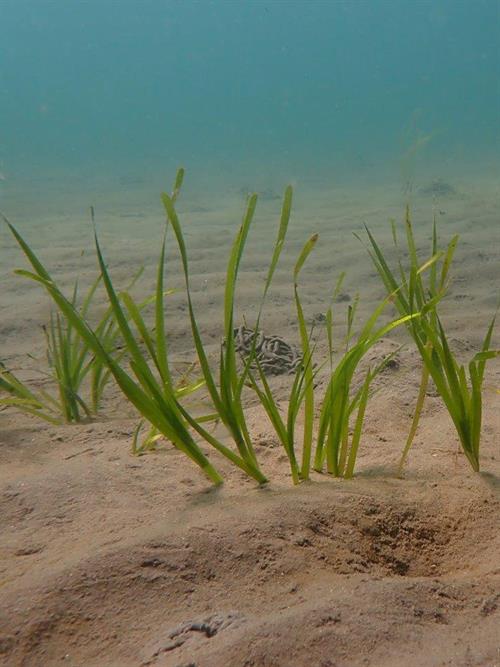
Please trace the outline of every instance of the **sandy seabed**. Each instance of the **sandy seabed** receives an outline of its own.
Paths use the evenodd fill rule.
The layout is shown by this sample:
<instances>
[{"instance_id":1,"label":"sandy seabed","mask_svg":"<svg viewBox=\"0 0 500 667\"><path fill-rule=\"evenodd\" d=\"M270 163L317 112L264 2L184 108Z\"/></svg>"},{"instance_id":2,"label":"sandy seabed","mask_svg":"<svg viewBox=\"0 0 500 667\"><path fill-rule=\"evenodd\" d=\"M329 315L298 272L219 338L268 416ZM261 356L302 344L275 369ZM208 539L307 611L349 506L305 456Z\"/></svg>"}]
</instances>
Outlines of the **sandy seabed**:
<instances>
[{"instance_id":1,"label":"sandy seabed","mask_svg":"<svg viewBox=\"0 0 500 667\"><path fill-rule=\"evenodd\" d=\"M223 488L213 489L196 467L165 442L157 453L134 459L129 448L138 417L113 386L108 389L102 418L90 424L51 426L9 410L0 413L0 664L42 667L63 664L86 667L401 667L493 667L500 664L499 472L500 468L500 363L489 364L485 390L481 474L474 474L459 449L454 429L437 395L431 389L403 480L396 477L395 468L407 434L418 389L421 361L402 331L374 347L365 363L374 363L402 342L408 343L376 381L378 390L371 401L354 480L342 481L318 474L297 489L292 486L285 456L252 394L247 397L249 422L259 459L272 482L261 489L214 454L210 457L227 479ZM298 192L286 252L269 298L262 328L293 343L299 342L291 290L291 268L306 236L319 231L321 239L300 280L307 318L326 311L336 274L346 269L345 299L361 293L360 315L366 314L384 294L364 249L352 234L366 222L388 246L390 242L389 217L403 218L403 196L394 188L360 192L321 186ZM428 244L434 207L443 240L461 234L450 288L442 309L456 352L465 360L477 350L497 302L500 271L500 213L498 185L456 183L456 195L434 198L416 193L411 204L418 240ZM196 307L209 350L216 355L221 336L220 317L227 252L245 202L234 190L216 199L186 196L179 204L189 246ZM12 269L26 263L5 228L0 233L2 260L1 356L7 364L36 386L49 386L41 372L45 344L40 327L48 319L49 301L37 287L12 274ZM83 208L75 214L70 199L18 208L7 202L6 210L58 280L69 286L77 274L88 284L96 270L90 231ZM97 204L100 237L114 278L122 284L141 263L147 268L135 293L151 293L163 222L160 205L138 206L120 195ZM240 277L237 320L254 315L279 215L279 201L268 192L260 205ZM169 296L167 328L177 360L193 359L183 294ZM174 247L168 262L169 286L182 286ZM271 380L279 398L286 401L289 377ZM326 351L325 341L318 332L318 358ZM339 318L350 301L338 304Z\"/></svg>"}]
</instances>

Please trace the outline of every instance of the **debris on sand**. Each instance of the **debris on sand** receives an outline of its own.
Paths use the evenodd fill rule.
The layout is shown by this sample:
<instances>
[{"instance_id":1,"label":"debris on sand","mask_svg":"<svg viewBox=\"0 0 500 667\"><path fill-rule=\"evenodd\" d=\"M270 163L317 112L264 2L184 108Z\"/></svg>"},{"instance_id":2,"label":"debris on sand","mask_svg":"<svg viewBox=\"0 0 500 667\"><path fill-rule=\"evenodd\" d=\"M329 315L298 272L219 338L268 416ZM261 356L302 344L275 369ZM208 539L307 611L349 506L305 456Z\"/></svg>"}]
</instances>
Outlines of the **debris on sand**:
<instances>
[{"instance_id":1,"label":"debris on sand","mask_svg":"<svg viewBox=\"0 0 500 667\"><path fill-rule=\"evenodd\" d=\"M438 178L433 180L427 185L419 188L419 193L426 196L445 197L452 197L457 196L458 193L454 187L442 179Z\"/></svg>"},{"instance_id":2,"label":"debris on sand","mask_svg":"<svg viewBox=\"0 0 500 667\"><path fill-rule=\"evenodd\" d=\"M296 347L289 344L282 338L276 335L266 336L262 331L258 331L255 346L255 357L263 372L270 375L278 375L286 373L293 374L302 360L302 356ZM247 357L251 353L254 342L255 330L242 325L234 330L234 336L236 351L244 357Z\"/></svg>"}]
</instances>

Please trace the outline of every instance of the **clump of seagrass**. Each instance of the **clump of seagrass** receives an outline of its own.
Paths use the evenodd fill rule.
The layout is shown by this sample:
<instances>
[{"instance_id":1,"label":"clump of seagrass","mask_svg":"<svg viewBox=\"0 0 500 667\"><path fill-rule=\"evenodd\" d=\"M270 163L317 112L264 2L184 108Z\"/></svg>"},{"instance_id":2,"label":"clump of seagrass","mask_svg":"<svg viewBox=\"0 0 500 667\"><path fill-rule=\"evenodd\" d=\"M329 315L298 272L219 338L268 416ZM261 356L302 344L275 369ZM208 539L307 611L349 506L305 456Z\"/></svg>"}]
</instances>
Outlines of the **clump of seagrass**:
<instances>
[{"instance_id":1,"label":"clump of seagrass","mask_svg":"<svg viewBox=\"0 0 500 667\"><path fill-rule=\"evenodd\" d=\"M261 331L256 331L243 325L234 329L235 350L247 361L253 350L255 362L251 365L255 368L258 364L266 375L294 374L302 362L302 356L296 347L287 343L282 337L275 335L266 335Z\"/></svg>"},{"instance_id":2,"label":"clump of seagrass","mask_svg":"<svg viewBox=\"0 0 500 667\"><path fill-rule=\"evenodd\" d=\"M488 361L500 355L500 349L490 349L497 313L495 312L489 325L480 350L466 364L460 363L450 348L449 339L438 312L438 306L448 287L448 275L458 241L458 234L452 238L446 249L439 249L436 219L433 224L431 257L420 269L418 254L408 207L407 205L405 222L406 236L406 249L409 259L408 267L404 267L395 224L391 221L393 243L400 256L396 270L392 270L370 230L366 227L370 245L368 251L388 293L394 295L393 302L402 317L412 316L418 308L421 317L408 319L408 331L420 353L423 363L419 392L411 427L401 459L399 469L402 470L415 436L425 400L429 379L433 380L437 391L448 411L453 422L464 453L474 471L479 472L480 466L479 457L482 420L482 397L485 368ZM424 266L429 269L429 281L425 284L422 275Z\"/></svg>"}]
</instances>

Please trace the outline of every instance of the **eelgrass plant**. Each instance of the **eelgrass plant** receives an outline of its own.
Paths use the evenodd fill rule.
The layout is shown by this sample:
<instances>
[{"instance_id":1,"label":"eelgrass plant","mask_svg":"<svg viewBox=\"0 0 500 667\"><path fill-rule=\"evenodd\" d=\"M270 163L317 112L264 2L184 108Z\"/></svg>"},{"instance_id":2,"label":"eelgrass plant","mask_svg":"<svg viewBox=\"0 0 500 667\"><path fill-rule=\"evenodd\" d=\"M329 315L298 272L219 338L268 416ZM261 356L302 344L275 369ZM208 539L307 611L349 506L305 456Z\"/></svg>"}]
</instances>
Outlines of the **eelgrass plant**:
<instances>
[{"instance_id":1,"label":"eelgrass plant","mask_svg":"<svg viewBox=\"0 0 500 667\"><path fill-rule=\"evenodd\" d=\"M51 313L49 325L43 327L47 344L47 359L49 367L49 378L53 380L57 390L57 398L47 391L39 390L37 394L4 366L0 369L0 387L9 393L11 397L0 399L0 405L16 407L24 412L57 424L63 422L79 422L84 418L90 418L97 413L104 388L110 374L103 372L103 366L71 325L57 313ZM81 305L77 306L78 286L75 282L71 301L82 317L86 317L91 302L100 281L100 276L90 287ZM113 328L109 311L98 325L97 330L109 344L114 343L117 332L110 336ZM82 397L82 386L86 378L92 375L91 390L91 403Z\"/></svg>"},{"instance_id":2,"label":"eelgrass plant","mask_svg":"<svg viewBox=\"0 0 500 667\"><path fill-rule=\"evenodd\" d=\"M84 416L89 419L98 412L104 387L110 375L105 372L101 361L95 357L88 345L71 324L58 313L51 313L49 326L44 327L47 344L47 359L58 389L59 399L58 404L65 422L80 422ZM81 305L78 307L78 282L75 283L71 303L83 319L87 317L89 308L100 281L100 275L88 289ZM109 349L114 345L117 331L113 324L108 310L96 329L104 344L109 344ZM81 396L84 382L88 375L92 375L91 390L91 404ZM110 331L115 332L110 336Z\"/></svg>"},{"instance_id":3,"label":"eelgrass plant","mask_svg":"<svg viewBox=\"0 0 500 667\"><path fill-rule=\"evenodd\" d=\"M298 484L301 479L307 479L309 475L310 450L312 443L314 412L314 396L312 360L310 338L298 293L297 281L300 271L318 238L316 233L306 243L294 267L294 292L303 352L301 363L297 366L289 397L286 421L282 418L280 410L264 371L256 358L255 360L259 378L258 381L250 368L254 358L256 336L253 337L253 347L247 360L242 378L244 381L248 376L248 382L257 395L289 459L293 483ZM295 429L297 418L303 402L305 402L303 451L302 466L298 463L295 451ZM278 236L273 259L278 259L286 233L286 224ZM266 284L255 328L257 333L262 312L262 308L272 276L271 270ZM272 272L275 265L274 260L271 265Z\"/></svg>"},{"instance_id":4,"label":"eelgrass plant","mask_svg":"<svg viewBox=\"0 0 500 667\"><path fill-rule=\"evenodd\" d=\"M42 285L48 292L66 319L72 324L96 355L113 375L124 394L146 420L198 465L215 485L222 483L222 478L190 434L187 422L195 422L183 409L179 403L170 382L159 381L148 364L147 356L142 352L138 338L134 335L111 280L96 235L96 247L99 263L112 309L128 352L133 375L105 349L88 323L83 319L70 300L66 298L28 245L14 227L9 223L11 231L33 267L34 272L21 272ZM222 445L218 448L218 443L207 432L206 439L232 459L233 453ZM163 293L160 285L157 289L157 310L163 310ZM163 263L159 264L159 275L163 277Z\"/></svg>"},{"instance_id":5,"label":"eelgrass plant","mask_svg":"<svg viewBox=\"0 0 500 667\"><path fill-rule=\"evenodd\" d=\"M218 383L211 367L202 340L191 296L188 256L182 229L175 207L175 198L163 193L162 198L167 217L176 238L180 253L184 275L192 335L206 386L218 418L226 426L234 441L242 460L257 473L256 479L262 483L268 481L260 471L245 417L242 398L247 376L255 351L255 336L253 347L242 373L238 371L234 337L234 304L237 279L241 260L257 204L257 195L253 194L249 198L241 226L232 246L226 273L224 301L224 342L221 348L219 362ZM264 302L279 259L287 231L291 211L292 189L290 185L285 191L277 237L267 275L256 325L257 330ZM180 169L177 175L174 193L178 192L183 180L184 170Z\"/></svg>"},{"instance_id":6,"label":"eelgrass plant","mask_svg":"<svg viewBox=\"0 0 500 667\"><path fill-rule=\"evenodd\" d=\"M162 201L179 248L184 276L190 321L192 334L201 369L206 386L218 417L230 433L237 447L241 459L254 473L254 477L263 484L267 480L259 468L244 416L238 384L233 335L234 297L237 275L242 254L258 200L255 194L250 200L241 226L233 245L226 274L226 285L224 301L224 329L226 337L225 346L221 348L219 367L219 387L210 365L201 336L195 313L191 295L188 255L182 230L175 206L175 199L162 192ZM174 193L179 191L184 177L184 171L179 169Z\"/></svg>"},{"instance_id":7,"label":"eelgrass plant","mask_svg":"<svg viewBox=\"0 0 500 667\"><path fill-rule=\"evenodd\" d=\"M389 355L373 369L368 369L361 388L354 390L355 374L362 359L374 344L393 329L413 318L418 317L418 313L396 319L384 326L374 329L378 320L390 299L385 299L376 309L363 328L354 345L350 347L357 300L348 308L347 321L346 347L333 367L333 302L340 289L344 275L342 274L337 282L326 318L330 366L330 377L324 397L319 406L318 433L313 468L320 473L323 469L326 458L328 472L336 476L348 478L353 476L372 381L395 353ZM297 367L289 395L286 417L282 417L279 406L264 372L256 360L258 378L248 369L250 383L265 410L288 457L294 483L309 479L312 459L315 418L315 392L314 383L317 373L313 362L314 348L311 344L312 329L308 329L301 302L298 286L299 276L302 268L318 239L316 233L305 244L298 258L293 271L294 297L301 341L302 363ZM296 421L302 409L303 415L303 435L301 463L299 464L295 449ZM353 428L350 434L350 424Z\"/></svg>"},{"instance_id":8,"label":"eelgrass plant","mask_svg":"<svg viewBox=\"0 0 500 667\"><path fill-rule=\"evenodd\" d=\"M125 294L116 293L95 232L95 243L99 266L111 309L129 358L131 374L122 362L110 353L71 300L65 297L35 254L10 222L6 220L11 231L33 268L33 272L23 271L17 272L43 285L69 324L75 329L99 360L114 377L124 394L149 424L198 465L214 484L221 484L222 477L194 439L193 431L245 473L260 483L268 481L258 466L244 418L241 400L242 382L238 380L232 332L235 288L239 265L257 201L256 194L250 198L241 228L233 245L227 271L224 309L225 319L226 344L221 353L219 389L212 373L199 331L190 295L187 253L182 232L174 206L182 183L184 171L179 169L172 196L164 194L162 198L179 246L185 275L192 331L204 379L217 414L200 418L191 414L181 403L179 394L172 381L165 328L164 291L165 237L162 243L158 267L155 300L155 335L151 335L134 300ZM203 425L206 418L219 418L228 428L237 445L238 454L213 436ZM289 215L291 192L285 199L280 229L284 226L283 218ZM144 342L148 355L142 348Z\"/></svg>"},{"instance_id":9,"label":"eelgrass plant","mask_svg":"<svg viewBox=\"0 0 500 667\"><path fill-rule=\"evenodd\" d=\"M433 227L429 280L426 285L418 268L418 256L408 206L405 219L406 235L406 248L408 252L409 262L407 268L399 258L397 274L391 269L379 245L368 228L366 229L370 244L369 253L388 293L392 293L399 280L403 286L394 295L393 302L402 317L410 315L418 308L422 317L410 319L407 327L423 359L423 371L413 421L400 463L401 471L411 446L419 423L430 375L453 421L463 450L474 471L480 471L479 459L482 417L482 391L486 362L500 353L490 348L496 315L491 319L480 352L474 355L468 364L460 364L451 348L444 327L437 310L437 305L447 289L449 271L459 236L453 237L445 250L439 250L437 229L435 219ZM399 244L394 223L392 223L393 241L398 252Z\"/></svg>"},{"instance_id":10,"label":"eelgrass plant","mask_svg":"<svg viewBox=\"0 0 500 667\"><path fill-rule=\"evenodd\" d=\"M326 459L327 471L334 476L348 478L353 476L363 428L367 404L371 394L371 386L374 379L393 357L396 352L387 355L380 363L366 371L361 387L354 389L356 376L361 361L375 344L397 327L419 317L420 313L416 312L397 318L382 326L377 326L377 322L395 294L392 294L378 305L368 319L357 336L352 333L355 307L348 310L347 321L346 350L340 353L332 370L320 408L317 442L314 463L314 469L321 472ZM330 358L333 354L332 341L333 319L329 316L327 322Z\"/></svg>"},{"instance_id":11,"label":"eelgrass plant","mask_svg":"<svg viewBox=\"0 0 500 667\"><path fill-rule=\"evenodd\" d=\"M9 397L0 399L0 406L10 406L56 424L63 423L75 423L95 417L100 409L103 393L110 378L110 372L75 328L72 323L58 313L51 313L49 324L43 327L47 344L48 378L52 380L57 390L56 397L47 391L41 389L35 392L4 366L0 367L0 388L9 393ZM112 310L108 307L94 329L101 344L109 353L115 353L118 359L125 354L116 349L120 332L114 320ZM72 305L82 319L86 319L97 289L101 281L100 275L90 285L80 305L78 297L78 280L74 286L71 299ZM130 290L142 273L142 268L133 278L128 286ZM84 384L88 384L88 397L84 397ZM140 310L146 306L150 300L146 300L140 304Z\"/></svg>"},{"instance_id":12,"label":"eelgrass plant","mask_svg":"<svg viewBox=\"0 0 500 667\"><path fill-rule=\"evenodd\" d=\"M61 420L59 414L59 404L51 395L42 390L37 393L31 389L0 361L0 391L7 395L5 396L0 395L0 408L14 407L23 412L34 416L40 418L53 424L59 424Z\"/></svg>"}]
</instances>

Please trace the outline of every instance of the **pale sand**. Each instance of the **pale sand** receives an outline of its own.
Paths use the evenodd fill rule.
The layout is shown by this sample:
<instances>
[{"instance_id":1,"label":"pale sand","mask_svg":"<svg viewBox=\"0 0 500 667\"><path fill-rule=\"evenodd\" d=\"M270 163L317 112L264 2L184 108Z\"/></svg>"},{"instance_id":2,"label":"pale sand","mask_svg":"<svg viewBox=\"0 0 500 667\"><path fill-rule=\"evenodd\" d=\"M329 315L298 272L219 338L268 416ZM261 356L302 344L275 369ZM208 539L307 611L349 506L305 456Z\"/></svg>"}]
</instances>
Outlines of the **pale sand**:
<instances>
[{"instance_id":1,"label":"pale sand","mask_svg":"<svg viewBox=\"0 0 500 667\"><path fill-rule=\"evenodd\" d=\"M454 431L439 399L431 392L403 481L393 476L416 399L420 362L402 330L375 348L366 363L372 363L400 342L408 342L395 367L377 380L379 390L371 402L360 453L357 478L346 483L315 474L313 483L292 488L285 456L251 395L248 399L250 422L262 465L273 481L261 490L213 456L228 482L214 492L196 468L168 445L161 453L136 459L128 452L137 417L115 389L109 390L103 419L92 424L52 427L8 411L0 413L1 603L0 659L4 665L159 666L233 667L434 666L496 665L499 659L498 628L499 617L498 520L500 398L492 389L500 386L500 362L491 362L486 381L481 475L473 474L458 448ZM347 270L345 293L361 292L360 315L366 314L384 293L364 250L353 234L365 221L388 247L391 238L387 218L403 219L405 199L397 187L349 188L320 183L298 186L286 251L270 295L262 328L293 343L299 341L291 291L291 269L302 244L311 233L320 232L320 240L301 277L301 292L308 318L325 311L336 275ZM151 292L164 222L159 201L149 200L137 189L74 193L58 197L43 187L24 202L13 189L1 205L59 281L69 286L77 275L87 284L97 269L86 207L96 204L100 239L113 276L122 285L141 263L147 267L136 294ZM479 345L497 302L500 271L500 210L497 184L462 182L454 184L460 196L434 201L443 240L461 234L451 286L442 310L458 353L468 355ZM216 354L221 336L220 318L226 256L243 211L243 198L234 188L217 196L200 190L186 193L178 203L190 251L196 307L209 349ZM11 272L27 265L5 228L0 229L2 286L1 357L27 379L40 383L39 364L27 354L43 360L44 342L40 327L47 319L50 304L42 292ZM237 319L254 314L278 221L280 201L261 201L240 275ZM193 359L182 293L168 298L168 328L177 358ZM416 194L412 198L412 214L418 239L430 239L433 199ZM183 286L173 243L169 255L169 286ZM290 378L279 377L272 382L283 401ZM326 349L318 332L318 356ZM206 620L211 629L190 625Z\"/></svg>"}]
</instances>

